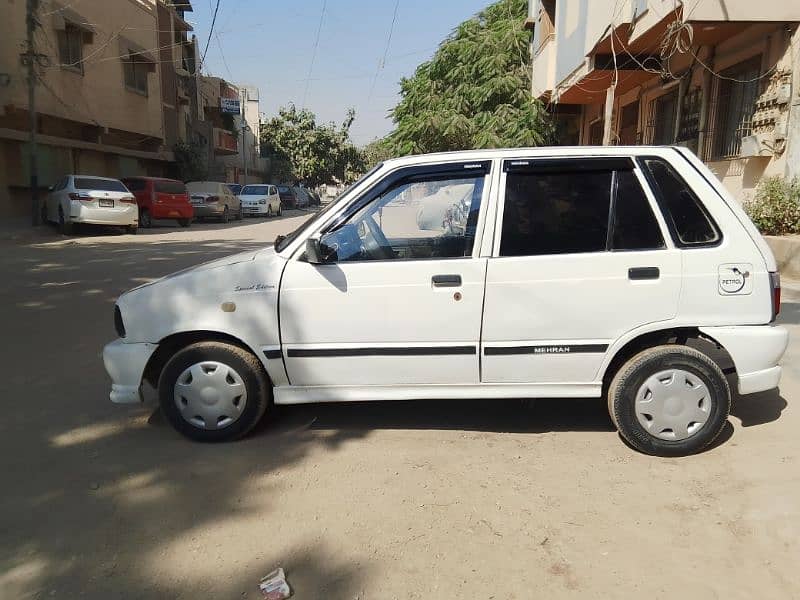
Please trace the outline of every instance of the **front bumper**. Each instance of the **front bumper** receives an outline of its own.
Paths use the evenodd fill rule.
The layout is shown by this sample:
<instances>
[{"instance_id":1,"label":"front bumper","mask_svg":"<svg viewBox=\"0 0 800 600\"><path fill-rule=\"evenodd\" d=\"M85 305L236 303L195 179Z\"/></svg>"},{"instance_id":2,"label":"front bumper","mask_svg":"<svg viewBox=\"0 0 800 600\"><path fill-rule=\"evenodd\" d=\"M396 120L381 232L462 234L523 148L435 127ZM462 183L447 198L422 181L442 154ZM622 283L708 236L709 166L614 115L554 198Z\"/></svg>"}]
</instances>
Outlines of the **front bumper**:
<instances>
[{"instance_id":1,"label":"front bumper","mask_svg":"<svg viewBox=\"0 0 800 600\"><path fill-rule=\"evenodd\" d=\"M779 326L762 325L758 326L740 326L700 327L701 331L719 343L730 355L735 365L738 378L738 392L743 395L769 390L778 386L782 369L778 364L788 346L789 338L788 330Z\"/></svg>"},{"instance_id":2,"label":"front bumper","mask_svg":"<svg viewBox=\"0 0 800 600\"><path fill-rule=\"evenodd\" d=\"M250 205L242 204L242 210L243 214L248 215L266 215L268 212L269 204L264 204Z\"/></svg>"},{"instance_id":3,"label":"front bumper","mask_svg":"<svg viewBox=\"0 0 800 600\"><path fill-rule=\"evenodd\" d=\"M103 360L105 368L112 381L110 396L111 402L123 404L142 402L141 386L144 370L150 358L157 348L157 344L143 343L126 343L120 338L104 346L103 353Z\"/></svg>"}]
</instances>

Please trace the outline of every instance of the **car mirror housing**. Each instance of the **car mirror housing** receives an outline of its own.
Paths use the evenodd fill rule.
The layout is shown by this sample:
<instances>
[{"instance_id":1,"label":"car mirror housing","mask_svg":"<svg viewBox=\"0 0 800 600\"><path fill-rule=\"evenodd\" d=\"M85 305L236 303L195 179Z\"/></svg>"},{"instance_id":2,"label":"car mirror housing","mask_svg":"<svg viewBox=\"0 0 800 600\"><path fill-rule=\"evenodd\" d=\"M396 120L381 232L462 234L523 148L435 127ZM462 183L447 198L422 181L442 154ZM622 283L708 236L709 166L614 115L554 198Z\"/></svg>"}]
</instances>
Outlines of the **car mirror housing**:
<instances>
[{"instance_id":1,"label":"car mirror housing","mask_svg":"<svg viewBox=\"0 0 800 600\"><path fill-rule=\"evenodd\" d=\"M306 240L306 258L309 263L318 265L323 264L330 264L336 262L336 252L317 237L313 237Z\"/></svg>"}]
</instances>

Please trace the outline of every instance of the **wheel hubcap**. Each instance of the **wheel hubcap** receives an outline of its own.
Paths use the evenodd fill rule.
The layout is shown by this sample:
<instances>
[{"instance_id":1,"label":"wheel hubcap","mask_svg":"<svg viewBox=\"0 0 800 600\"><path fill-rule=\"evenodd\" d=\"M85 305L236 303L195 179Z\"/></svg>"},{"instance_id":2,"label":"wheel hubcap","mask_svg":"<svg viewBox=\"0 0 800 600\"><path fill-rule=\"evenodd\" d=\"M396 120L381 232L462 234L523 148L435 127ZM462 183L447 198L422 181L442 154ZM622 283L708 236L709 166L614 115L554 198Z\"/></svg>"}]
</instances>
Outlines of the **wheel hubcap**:
<instances>
[{"instance_id":1,"label":"wheel hubcap","mask_svg":"<svg viewBox=\"0 0 800 600\"><path fill-rule=\"evenodd\" d=\"M214 430L226 427L238 420L244 410L247 398L246 387L240 375L232 368L222 363L214 361L203 361L186 368L177 379L174 388L174 401L182 417L190 424L201 429Z\"/></svg>"},{"instance_id":2,"label":"wheel hubcap","mask_svg":"<svg viewBox=\"0 0 800 600\"><path fill-rule=\"evenodd\" d=\"M640 387L636 395L635 410L638 422L653 436L663 440L676 441L686 439L696 434L708 420L712 406L711 394L705 383L693 373L679 369L669 369L657 373L648 378Z\"/></svg>"}]
</instances>

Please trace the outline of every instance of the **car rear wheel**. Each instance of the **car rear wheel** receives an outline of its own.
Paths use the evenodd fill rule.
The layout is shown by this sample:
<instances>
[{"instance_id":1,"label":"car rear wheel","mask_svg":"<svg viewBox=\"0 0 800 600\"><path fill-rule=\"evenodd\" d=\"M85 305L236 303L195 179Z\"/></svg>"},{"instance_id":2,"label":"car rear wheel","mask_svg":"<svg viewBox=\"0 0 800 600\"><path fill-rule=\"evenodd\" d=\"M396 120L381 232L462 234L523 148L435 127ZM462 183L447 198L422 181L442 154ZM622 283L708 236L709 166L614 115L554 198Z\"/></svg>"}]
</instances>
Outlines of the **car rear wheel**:
<instances>
[{"instance_id":1,"label":"car rear wheel","mask_svg":"<svg viewBox=\"0 0 800 600\"><path fill-rule=\"evenodd\" d=\"M74 229L73 223L66 220L62 207L59 207L59 222L59 229L62 234L66 235L70 235L73 233Z\"/></svg>"},{"instance_id":2,"label":"car rear wheel","mask_svg":"<svg viewBox=\"0 0 800 600\"><path fill-rule=\"evenodd\" d=\"M166 364L159 379L158 390L161 409L175 429L190 439L206 442L219 442L235 440L245 435L261 420L268 406L270 393L267 378L257 357L237 346L221 342L198 342L190 345L177 352Z\"/></svg>"},{"instance_id":3,"label":"car rear wheel","mask_svg":"<svg viewBox=\"0 0 800 600\"><path fill-rule=\"evenodd\" d=\"M715 440L725 426L730 409L731 397L728 381L719 366L706 355L691 347L679 345L664 345L648 349L632 357L617 371L610 384L607 397L609 413L623 438L632 446L643 453L661 456L685 456L701 451Z\"/></svg>"},{"instance_id":4,"label":"car rear wheel","mask_svg":"<svg viewBox=\"0 0 800 600\"><path fill-rule=\"evenodd\" d=\"M191 224L191 219L187 218L181 218L183 219L178 219L178 222L181 227L188 228Z\"/></svg>"},{"instance_id":5,"label":"car rear wheel","mask_svg":"<svg viewBox=\"0 0 800 600\"><path fill-rule=\"evenodd\" d=\"M223 212L219 220L223 223L228 223L229 221L229 210L227 205L225 206L224 207Z\"/></svg>"},{"instance_id":6,"label":"car rear wheel","mask_svg":"<svg viewBox=\"0 0 800 600\"><path fill-rule=\"evenodd\" d=\"M152 220L149 211L146 209L141 209L139 212L139 225L144 228L152 228Z\"/></svg>"}]
</instances>

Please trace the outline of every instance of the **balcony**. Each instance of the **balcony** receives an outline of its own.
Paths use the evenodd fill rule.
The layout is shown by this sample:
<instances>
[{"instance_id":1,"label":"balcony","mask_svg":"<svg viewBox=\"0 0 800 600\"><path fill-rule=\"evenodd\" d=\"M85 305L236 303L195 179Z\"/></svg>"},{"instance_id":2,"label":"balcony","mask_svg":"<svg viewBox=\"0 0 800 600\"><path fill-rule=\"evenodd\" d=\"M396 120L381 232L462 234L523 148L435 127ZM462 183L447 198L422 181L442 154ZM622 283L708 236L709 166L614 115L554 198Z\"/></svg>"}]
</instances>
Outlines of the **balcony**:
<instances>
[{"instance_id":1,"label":"balcony","mask_svg":"<svg viewBox=\"0 0 800 600\"><path fill-rule=\"evenodd\" d=\"M238 139L230 132L224 129L218 128L213 128L213 145L215 154L220 155L229 155L238 154Z\"/></svg>"},{"instance_id":2,"label":"balcony","mask_svg":"<svg viewBox=\"0 0 800 600\"><path fill-rule=\"evenodd\" d=\"M542 42L537 50L533 59L533 96L545 101L553 91L555 83L556 51L556 43L554 34L550 33Z\"/></svg>"}]
</instances>

